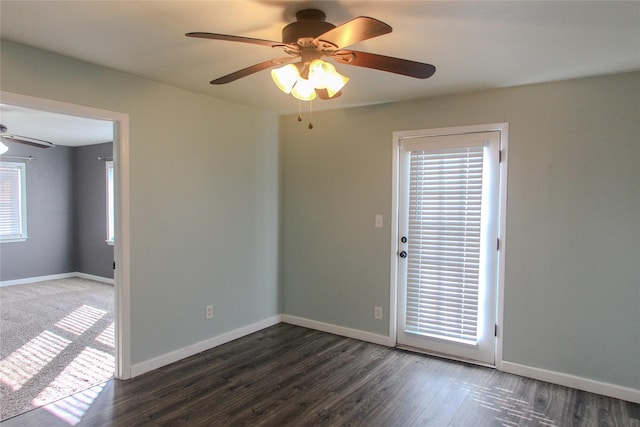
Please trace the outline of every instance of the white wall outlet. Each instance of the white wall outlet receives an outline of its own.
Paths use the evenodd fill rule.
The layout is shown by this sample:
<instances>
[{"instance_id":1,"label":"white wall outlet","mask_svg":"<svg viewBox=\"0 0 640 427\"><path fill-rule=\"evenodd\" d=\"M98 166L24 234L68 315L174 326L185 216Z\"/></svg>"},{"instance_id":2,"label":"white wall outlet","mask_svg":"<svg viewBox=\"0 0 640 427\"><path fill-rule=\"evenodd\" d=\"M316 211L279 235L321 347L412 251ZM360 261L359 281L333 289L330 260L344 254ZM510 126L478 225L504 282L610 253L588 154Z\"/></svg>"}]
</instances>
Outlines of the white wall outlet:
<instances>
[{"instance_id":1,"label":"white wall outlet","mask_svg":"<svg viewBox=\"0 0 640 427\"><path fill-rule=\"evenodd\" d=\"M382 307L378 306L375 306L374 309L374 318L377 320L382 320Z\"/></svg>"},{"instance_id":2,"label":"white wall outlet","mask_svg":"<svg viewBox=\"0 0 640 427\"><path fill-rule=\"evenodd\" d=\"M212 319L213 317L213 305L207 305L206 308L206 319Z\"/></svg>"},{"instance_id":3,"label":"white wall outlet","mask_svg":"<svg viewBox=\"0 0 640 427\"><path fill-rule=\"evenodd\" d=\"M383 215L377 214L375 217L375 226L376 228L380 228L383 227Z\"/></svg>"}]
</instances>

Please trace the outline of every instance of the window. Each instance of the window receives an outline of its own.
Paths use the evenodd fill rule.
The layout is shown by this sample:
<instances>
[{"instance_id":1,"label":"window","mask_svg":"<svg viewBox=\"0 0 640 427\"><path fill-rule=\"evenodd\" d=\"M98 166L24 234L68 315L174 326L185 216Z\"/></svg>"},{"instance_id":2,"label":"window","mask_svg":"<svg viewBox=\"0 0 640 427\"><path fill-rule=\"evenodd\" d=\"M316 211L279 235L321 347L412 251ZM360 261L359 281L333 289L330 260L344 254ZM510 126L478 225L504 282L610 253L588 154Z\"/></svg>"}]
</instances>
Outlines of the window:
<instances>
[{"instance_id":1,"label":"window","mask_svg":"<svg viewBox=\"0 0 640 427\"><path fill-rule=\"evenodd\" d=\"M26 213L26 190L25 185L26 167L25 163L4 162L0 162L0 241L5 242L18 242L27 240Z\"/></svg>"},{"instance_id":2,"label":"window","mask_svg":"<svg viewBox=\"0 0 640 427\"><path fill-rule=\"evenodd\" d=\"M106 214L107 222L107 237L106 242L111 245L115 244L114 243L115 228L114 221L114 166L113 161L106 161L106 174L107 204L106 202L107 210Z\"/></svg>"}]
</instances>

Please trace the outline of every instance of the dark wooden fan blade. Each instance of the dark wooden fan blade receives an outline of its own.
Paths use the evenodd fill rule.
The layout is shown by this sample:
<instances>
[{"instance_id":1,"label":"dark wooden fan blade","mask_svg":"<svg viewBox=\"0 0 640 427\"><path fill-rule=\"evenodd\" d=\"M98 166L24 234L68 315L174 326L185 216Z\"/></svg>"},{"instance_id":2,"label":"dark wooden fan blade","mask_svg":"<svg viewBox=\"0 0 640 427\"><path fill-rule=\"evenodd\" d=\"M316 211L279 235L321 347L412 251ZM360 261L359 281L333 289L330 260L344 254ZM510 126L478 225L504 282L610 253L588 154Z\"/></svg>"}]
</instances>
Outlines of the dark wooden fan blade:
<instances>
[{"instance_id":1,"label":"dark wooden fan blade","mask_svg":"<svg viewBox=\"0 0 640 427\"><path fill-rule=\"evenodd\" d=\"M362 41L392 32L392 27L381 21L368 17L361 16L353 19L322 34L314 39L315 46L330 47L321 45L328 44L336 49L339 49L353 44Z\"/></svg>"},{"instance_id":2,"label":"dark wooden fan blade","mask_svg":"<svg viewBox=\"0 0 640 427\"><path fill-rule=\"evenodd\" d=\"M330 57L340 63L375 69L421 79L425 79L430 77L435 73L436 69L433 65L414 61L358 51L344 50L337 52Z\"/></svg>"},{"instance_id":3,"label":"dark wooden fan blade","mask_svg":"<svg viewBox=\"0 0 640 427\"><path fill-rule=\"evenodd\" d=\"M299 57L284 57L282 58L278 58L265 61L240 70L234 72L211 81L210 84L216 85L229 83L241 78L245 77L260 71L274 67L284 65L298 61L299 61Z\"/></svg>"},{"instance_id":4,"label":"dark wooden fan blade","mask_svg":"<svg viewBox=\"0 0 640 427\"><path fill-rule=\"evenodd\" d=\"M296 46L276 41L272 41L260 39L230 35L212 33L204 32L192 32L184 34L189 37L210 39L217 40L239 42L260 45L271 47L284 47L292 49L297 50Z\"/></svg>"}]
</instances>

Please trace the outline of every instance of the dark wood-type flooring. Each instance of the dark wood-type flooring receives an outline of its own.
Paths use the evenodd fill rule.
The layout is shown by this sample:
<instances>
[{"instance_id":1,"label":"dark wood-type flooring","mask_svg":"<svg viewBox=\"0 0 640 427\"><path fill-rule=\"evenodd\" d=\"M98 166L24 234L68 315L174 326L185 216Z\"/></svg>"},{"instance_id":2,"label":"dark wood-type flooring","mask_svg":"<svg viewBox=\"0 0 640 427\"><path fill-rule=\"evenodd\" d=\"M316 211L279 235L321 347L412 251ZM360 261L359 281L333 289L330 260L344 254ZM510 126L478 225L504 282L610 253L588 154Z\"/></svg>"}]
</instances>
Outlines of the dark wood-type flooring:
<instances>
[{"instance_id":1,"label":"dark wood-type flooring","mask_svg":"<svg viewBox=\"0 0 640 427\"><path fill-rule=\"evenodd\" d=\"M499 372L495 370L412 353L285 324L280 324L127 381L112 380L98 387L3 422L1 427L60 426L405 426L640 426L640 405Z\"/></svg>"}]
</instances>

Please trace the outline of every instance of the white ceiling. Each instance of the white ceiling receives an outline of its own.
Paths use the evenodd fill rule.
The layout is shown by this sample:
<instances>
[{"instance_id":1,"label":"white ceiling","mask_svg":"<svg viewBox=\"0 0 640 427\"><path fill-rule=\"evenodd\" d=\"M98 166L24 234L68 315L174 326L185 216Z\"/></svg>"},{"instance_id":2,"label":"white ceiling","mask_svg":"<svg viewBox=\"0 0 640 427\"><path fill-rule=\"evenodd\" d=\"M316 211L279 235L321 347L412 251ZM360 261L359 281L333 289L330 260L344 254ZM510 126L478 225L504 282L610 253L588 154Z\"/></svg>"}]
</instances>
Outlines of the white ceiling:
<instances>
[{"instance_id":1,"label":"white ceiling","mask_svg":"<svg viewBox=\"0 0 640 427\"><path fill-rule=\"evenodd\" d=\"M327 21L337 25L362 15L380 19L393 27L393 32L352 46L353 49L430 63L438 69L432 78L421 80L363 68L337 64L337 70L351 78L339 99L314 102L314 109L327 109L386 102L627 71L640 69L640 1L613 2L553 1L279 1L23 1L1 0L1 38L32 46L193 91L279 113L297 112L298 102L275 87L267 70L228 84L212 86L210 80L265 60L283 55L281 51L250 44L187 38L184 33L195 31L220 33L280 41L282 27L294 20L295 12L307 8L319 8L327 14Z\"/></svg>"},{"instance_id":2,"label":"white ceiling","mask_svg":"<svg viewBox=\"0 0 640 427\"><path fill-rule=\"evenodd\" d=\"M109 121L91 119L26 108L14 105L0 104L0 123L4 124L8 129L7 133L22 136L48 141L56 145L71 146L77 146L90 145L109 142L113 142L113 123Z\"/></svg>"}]
</instances>

